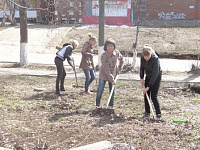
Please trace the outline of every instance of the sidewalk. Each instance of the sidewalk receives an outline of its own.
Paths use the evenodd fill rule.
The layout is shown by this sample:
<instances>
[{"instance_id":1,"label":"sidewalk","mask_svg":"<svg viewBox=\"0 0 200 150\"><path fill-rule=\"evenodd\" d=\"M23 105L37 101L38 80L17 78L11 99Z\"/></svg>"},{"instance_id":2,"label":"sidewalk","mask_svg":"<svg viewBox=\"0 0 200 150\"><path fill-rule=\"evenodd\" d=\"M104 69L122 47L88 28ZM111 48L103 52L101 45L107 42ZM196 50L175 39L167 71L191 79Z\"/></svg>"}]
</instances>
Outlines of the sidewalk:
<instances>
[{"instance_id":1,"label":"sidewalk","mask_svg":"<svg viewBox=\"0 0 200 150\"><path fill-rule=\"evenodd\" d=\"M182 73L184 72L189 71L191 67L190 67L192 63L196 62L192 60L185 60L165 59L160 59L161 63L161 67L163 71L162 81L179 82L199 82L200 84L200 75L196 74L192 74ZM37 70L30 70L26 68L0 68L0 74L14 74L25 75L46 76L56 76L56 70L47 71ZM55 55L53 54L39 54L30 53L28 56L29 63L48 65L55 65L54 62ZM9 56L4 53L0 55L0 63L17 62L15 63L19 62L19 54ZM128 80L138 80L140 79L138 74L134 73L122 73L124 74L120 74L119 79ZM81 54L73 54L73 56L75 60L76 68L78 68L81 60ZM67 72L67 77L70 78L74 78L74 73L72 72ZM94 65L98 64L98 57L96 54L94 57ZM169 72L172 71L177 71L181 74L175 73L175 75L169 74L171 73L167 74L164 72ZM84 75L82 71L81 73L77 73L77 77L80 78L84 78ZM136 64L136 68L138 68L140 63L140 58L137 58ZM125 62L129 59L129 63L131 63L132 58L126 58L125 57ZM70 67L66 60L64 63L66 67ZM98 76L98 71L96 74L97 78Z\"/></svg>"},{"instance_id":2,"label":"sidewalk","mask_svg":"<svg viewBox=\"0 0 200 150\"><path fill-rule=\"evenodd\" d=\"M52 31L46 28L41 29L36 27L29 29L29 35L30 39L28 45L28 56L27 56L29 64L33 63L37 64L50 65L55 65L54 60L56 51L55 46L59 43L58 39L60 40L71 28L69 27L54 28ZM198 62L195 60L186 60L168 59L160 59L161 66L163 73L162 81L183 82L200 82L200 75L187 74L186 72L190 71L192 64L196 64ZM11 28L7 30L0 32L0 46L1 52L0 59L0 63L6 63L11 62L20 63L20 53L19 28ZM50 71L35 70L31 70L31 71L26 68L0 68L0 74L8 74L31 75L55 76L56 76L56 70ZM139 75L134 73L128 73L119 75L119 79L130 80L139 80ZM81 53L72 53L75 61L76 67L80 67L79 66L81 59ZM125 57L125 63L132 63L132 57ZM170 71L180 72L180 74L172 75L173 74L168 75L164 72L172 72ZM98 63L98 57L96 54L94 57L94 64L97 65ZM67 72L67 76L74 78L74 72ZM140 62L140 58L137 58L136 64L136 68L139 68ZM78 73L78 78L84 77L84 73ZM66 60L64 63L66 67L70 67L69 66ZM52 47L47 48L50 42ZM98 71L96 75L98 78ZM58 38L54 37L59 36Z\"/></svg>"}]
</instances>

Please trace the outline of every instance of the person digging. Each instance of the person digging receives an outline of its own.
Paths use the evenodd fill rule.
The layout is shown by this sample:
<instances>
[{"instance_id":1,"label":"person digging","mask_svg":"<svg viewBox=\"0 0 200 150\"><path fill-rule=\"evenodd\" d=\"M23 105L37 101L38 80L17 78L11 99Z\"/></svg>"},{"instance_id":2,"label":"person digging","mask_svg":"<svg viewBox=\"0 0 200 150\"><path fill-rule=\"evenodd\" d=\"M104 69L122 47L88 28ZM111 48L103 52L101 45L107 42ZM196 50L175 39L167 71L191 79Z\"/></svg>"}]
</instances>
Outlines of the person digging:
<instances>
[{"instance_id":1,"label":"person digging","mask_svg":"<svg viewBox=\"0 0 200 150\"><path fill-rule=\"evenodd\" d=\"M57 69L56 88L56 92L55 93L59 95L62 95L62 91L65 91L64 85L64 81L65 79L66 73L63 62L64 62L66 58L69 64L73 69L74 71L75 67L74 65L73 67L73 58L71 56L73 50L77 48L79 44L78 41L74 40L70 40L69 43L63 45L63 49L62 47L56 54L55 60L55 64Z\"/></svg>"},{"instance_id":2,"label":"person digging","mask_svg":"<svg viewBox=\"0 0 200 150\"><path fill-rule=\"evenodd\" d=\"M151 98L156 112L156 117L153 119L157 120L161 120L161 111L158 98L157 97L158 91L160 86L162 74L162 69L161 71L159 59L154 50L149 46L144 46L142 53L140 67L140 81L143 87L145 87L145 89L143 91L144 97L145 109L144 118L149 118L150 116L150 107L148 99L149 96ZM146 72L146 75L145 80L143 79ZM146 94L147 92L147 96Z\"/></svg>"},{"instance_id":3,"label":"person digging","mask_svg":"<svg viewBox=\"0 0 200 150\"><path fill-rule=\"evenodd\" d=\"M116 83L115 79L116 75L120 73L123 65L124 61L123 57L119 51L115 49L116 47L115 41L113 39L109 39L105 41L104 46L104 51L105 51L101 56L101 65L99 73L99 81L97 93L96 98L96 108L99 108L102 95L104 90L105 84L108 80L109 88L109 92L111 92L112 88ZM115 87L114 87L112 95L108 105L109 108L113 108L114 102L115 91ZM119 65L117 67L117 61L119 61Z\"/></svg>"}]
</instances>

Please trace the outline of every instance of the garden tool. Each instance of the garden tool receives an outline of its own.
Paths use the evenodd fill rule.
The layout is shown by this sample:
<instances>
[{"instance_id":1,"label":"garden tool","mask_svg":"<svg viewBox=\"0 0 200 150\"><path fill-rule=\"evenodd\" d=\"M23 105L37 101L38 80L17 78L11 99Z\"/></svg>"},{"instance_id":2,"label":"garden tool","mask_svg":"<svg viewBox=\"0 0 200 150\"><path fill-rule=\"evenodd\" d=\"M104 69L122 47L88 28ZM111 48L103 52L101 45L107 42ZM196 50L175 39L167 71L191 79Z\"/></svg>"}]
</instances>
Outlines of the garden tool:
<instances>
[{"instance_id":1,"label":"garden tool","mask_svg":"<svg viewBox=\"0 0 200 150\"><path fill-rule=\"evenodd\" d=\"M110 100L112 96L114 89L116 85L115 85L113 85L108 99L107 106L109 106ZM117 80L119 75L117 74L114 81L115 81L115 84L116 84Z\"/></svg>"},{"instance_id":2,"label":"garden tool","mask_svg":"<svg viewBox=\"0 0 200 150\"><path fill-rule=\"evenodd\" d=\"M150 99L146 91L146 97L150 107L151 112L152 112L154 120L156 118L155 115L154 111L153 110L152 105L150 101Z\"/></svg>"},{"instance_id":3,"label":"garden tool","mask_svg":"<svg viewBox=\"0 0 200 150\"><path fill-rule=\"evenodd\" d=\"M91 60L91 64L94 71L96 83L97 86L97 84L96 71L96 69L94 66L94 62L92 58Z\"/></svg>"},{"instance_id":4,"label":"garden tool","mask_svg":"<svg viewBox=\"0 0 200 150\"><path fill-rule=\"evenodd\" d=\"M73 67L74 65L73 69L75 74L76 86L77 88L78 86L77 76L76 69L74 59L73 60Z\"/></svg>"}]
</instances>

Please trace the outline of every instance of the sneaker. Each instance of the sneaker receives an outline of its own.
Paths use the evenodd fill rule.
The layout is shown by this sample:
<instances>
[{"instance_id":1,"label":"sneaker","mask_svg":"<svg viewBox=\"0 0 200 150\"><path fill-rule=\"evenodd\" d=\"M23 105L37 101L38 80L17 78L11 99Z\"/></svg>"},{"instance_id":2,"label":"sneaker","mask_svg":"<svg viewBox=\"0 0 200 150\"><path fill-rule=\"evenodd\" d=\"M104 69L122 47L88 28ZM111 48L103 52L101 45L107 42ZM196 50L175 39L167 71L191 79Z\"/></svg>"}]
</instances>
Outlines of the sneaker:
<instances>
[{"instance_id":1,"label":"sneaker","mask_svg":"<svg viewBox=\"0 0 200 150\"><path fill-rule=\"evenodd\" d=\"M156 114L156 116L155 120L159 120L157 121L162 120L161 115L162 114Z\"/></svg>"},{"instance_id":2,"label":"sneaker","mask_svg":"<svg viewBox=\"0 0 200 150\"><path fill-rule=\"evenodd\" d=\"M143 118L147 118L146 119L150 117L150 113L145 112L143 116Z\"/></svg>"},{"instance_id":3,"label":"sneaker","mask_svg":"<svg viewBox=\"0 0 200 150\"><path fill-rule=\"evenodd\" d=\"M87 91L86 94L91 95L93 94L93 92Z\"/></svg>"},{"instance_id":4,"label":"sneaker","mask_svg":"<svg viewBox=\"0 0 200 150\"><path fill-rule=\"evenodd\" d=\"M109 106L106 108L110 109L113 109L113 106Z\"/></svg>"},{"instance_id":5,"label":"sneaker","mask_svg":"<svg viewBox=\"0 0 200 150\"><path fill-rule=\"evenodd\" d=\"M96 109L99 109L100 107L101 106L96 106Z\"/></svg>"}]
</instances>

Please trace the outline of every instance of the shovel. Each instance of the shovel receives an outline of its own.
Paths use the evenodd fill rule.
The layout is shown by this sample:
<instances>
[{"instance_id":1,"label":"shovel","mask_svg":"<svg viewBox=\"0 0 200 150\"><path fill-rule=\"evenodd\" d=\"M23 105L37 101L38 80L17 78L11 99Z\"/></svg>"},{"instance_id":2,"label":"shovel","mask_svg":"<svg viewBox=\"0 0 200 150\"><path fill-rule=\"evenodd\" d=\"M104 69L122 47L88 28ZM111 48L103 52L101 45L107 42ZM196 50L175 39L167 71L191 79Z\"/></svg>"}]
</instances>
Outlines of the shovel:
<instances>
[{"instance_id":1,"label":"shovel","mask_svg":"<svg viewBox=\"0 0 200 150\"><path fill-rule=\"evenodd\" d=\"M151 105L150 99L146 91L147 102L148 101L150 108L151 111L153 115L154 120L155 118L155 114L153 110L152 103Z\"/></svg>"},{"instance_id":2,"label":"shovel","mask_svg":"<svg viewBox=\"0 0 200 150\"><path fill-rule=\"evenodd\" d=\"M76 70L74 59L73 58L73 63L75 76L76 83L76 87L78 87L77 75Z\"/></svg>"},{"instance_id":3,"label":"shovel","mask_svg":"<svg viewBox=\"0 0 200 150\"><path fill-rule=\"evenodd\" d=\"M113 85L108 99L107 106L109 105L111 97L112 97L113 92L116 85L115 85ZM118 78L119 75L116 75L114 82L115 80L115 84L116 84L116 82Z\"/></svg>"},{"instance_id":4,"label":"shovel","mask_svg":"<svg viewBox=\"0 0 200 150\"><path fill-rule=\"evenodd\" d=\"M95 75L96 80L95 78L96 82L95 82L97 86L97 83L96 72L96 68L94 66L94 62L92 58L91 60L91 64L95 74Z\"/></svg>"}]
</instances>

